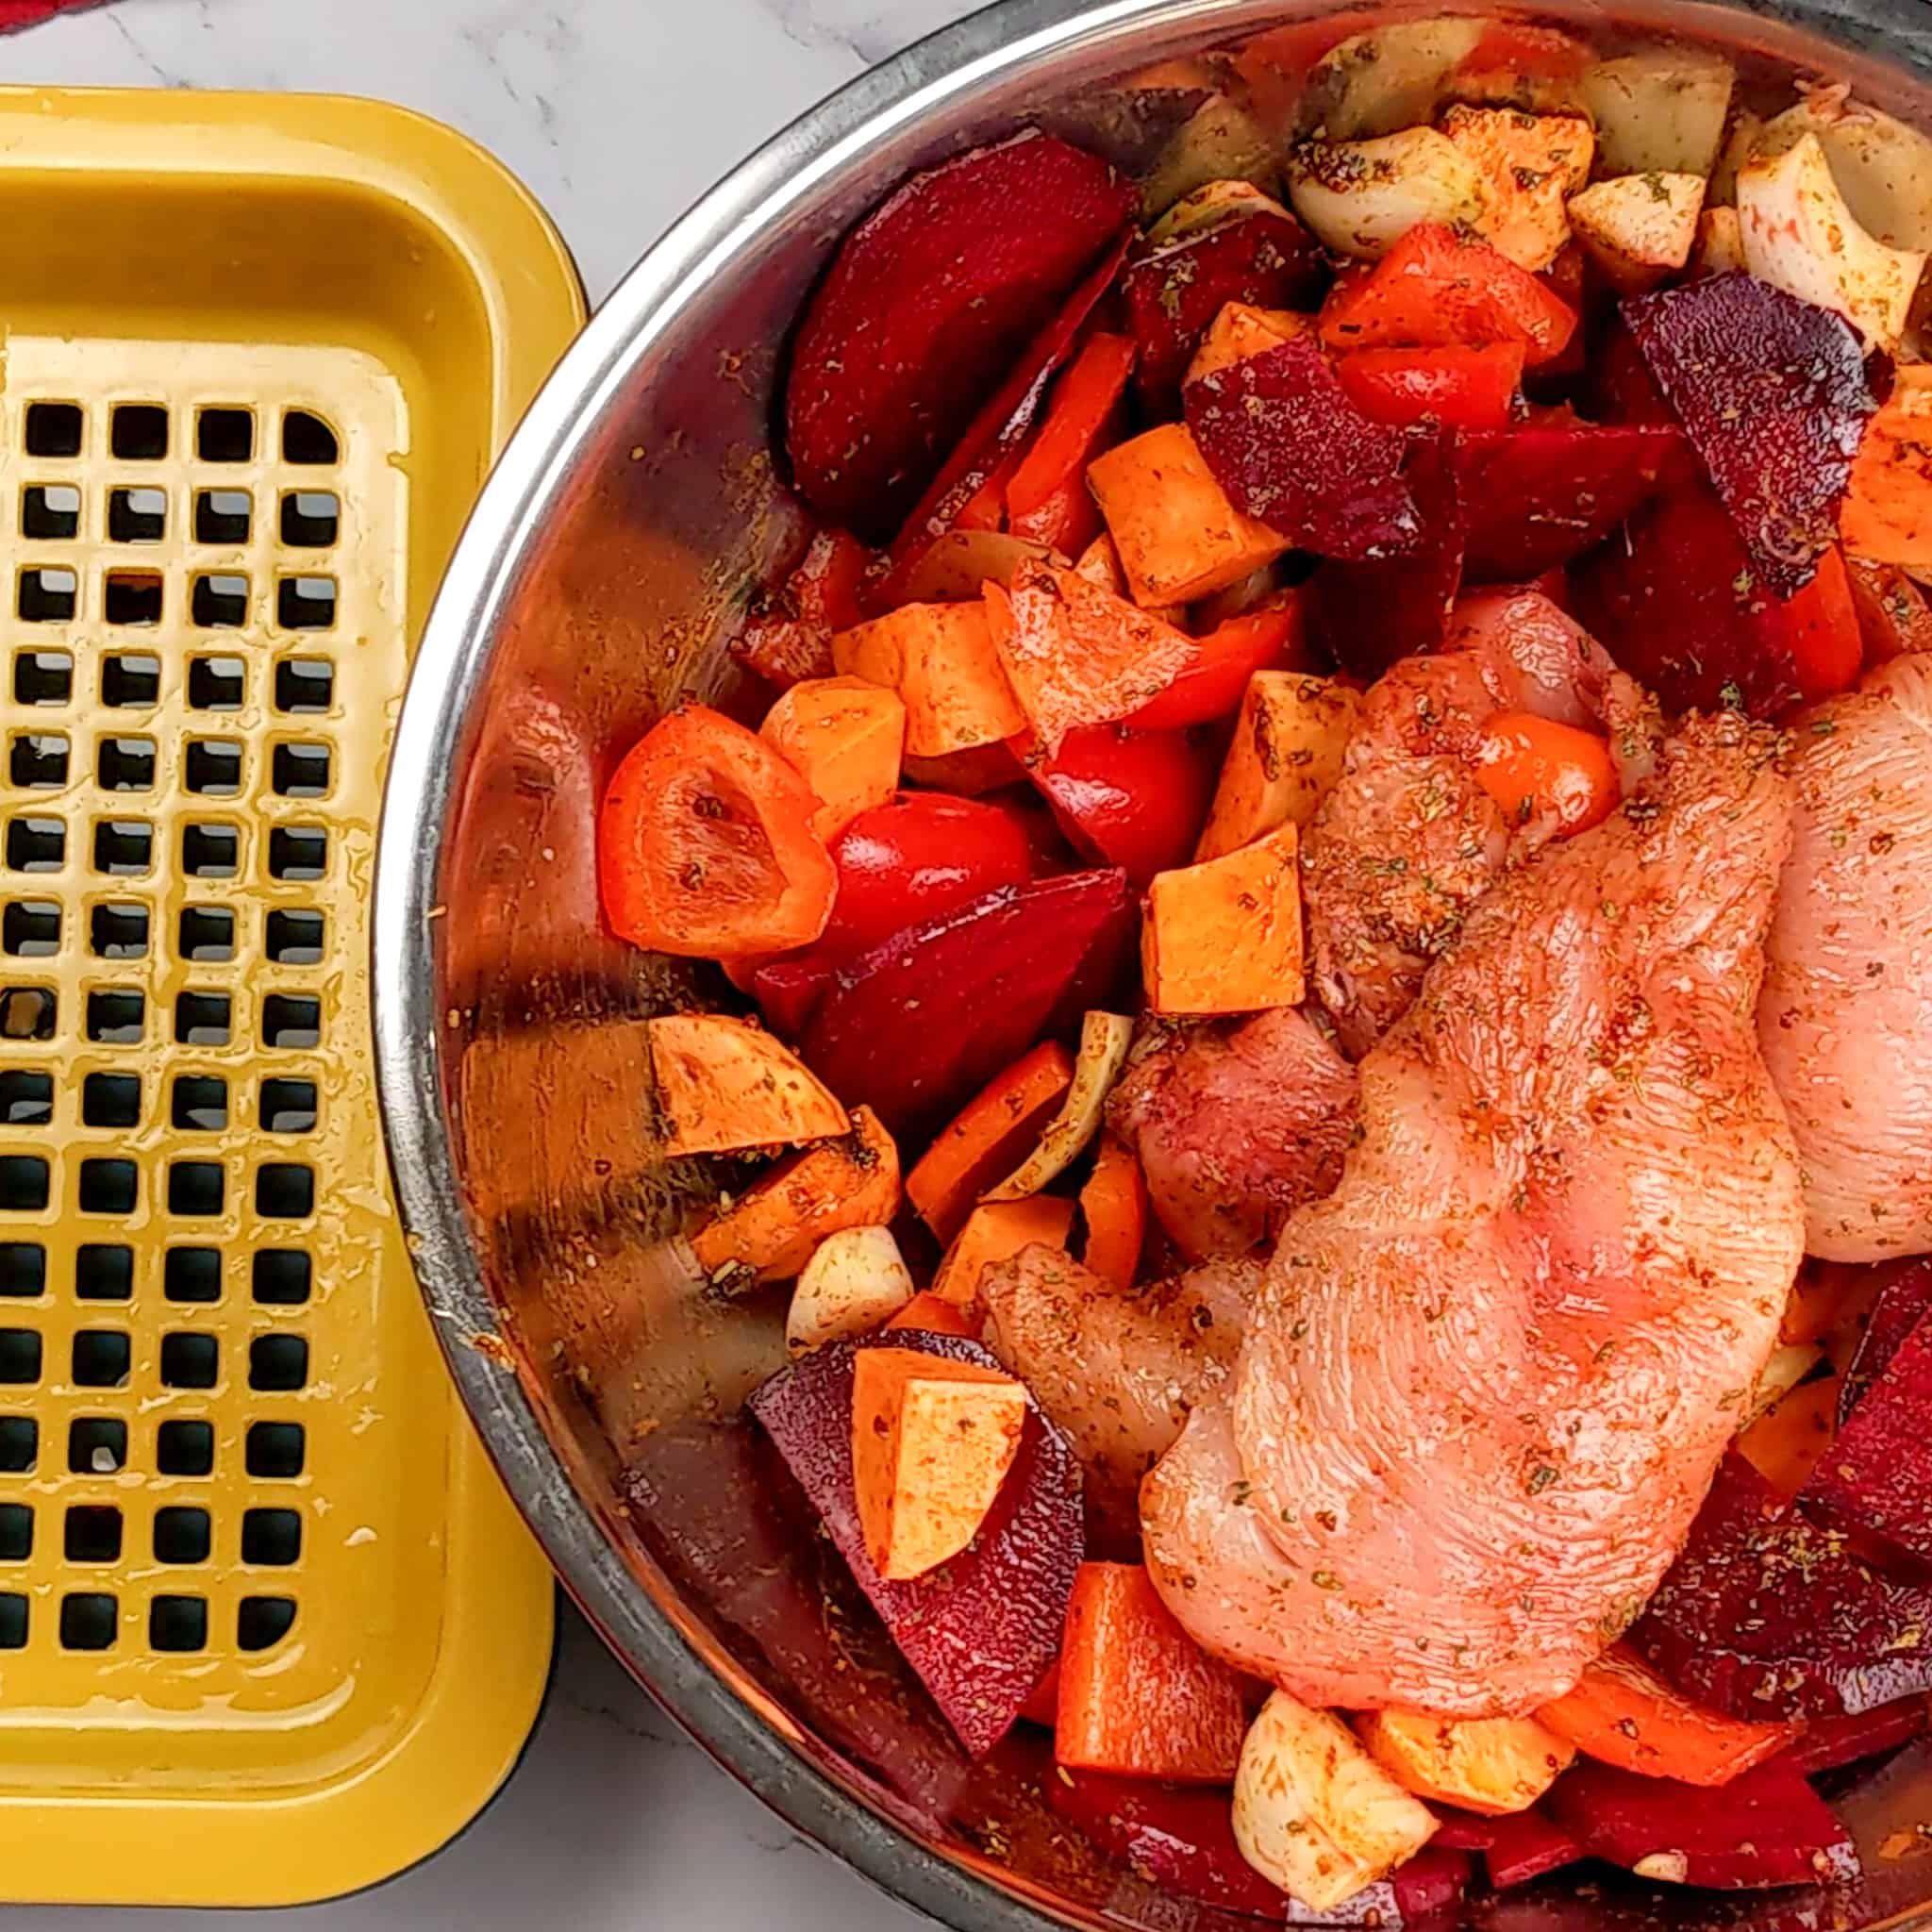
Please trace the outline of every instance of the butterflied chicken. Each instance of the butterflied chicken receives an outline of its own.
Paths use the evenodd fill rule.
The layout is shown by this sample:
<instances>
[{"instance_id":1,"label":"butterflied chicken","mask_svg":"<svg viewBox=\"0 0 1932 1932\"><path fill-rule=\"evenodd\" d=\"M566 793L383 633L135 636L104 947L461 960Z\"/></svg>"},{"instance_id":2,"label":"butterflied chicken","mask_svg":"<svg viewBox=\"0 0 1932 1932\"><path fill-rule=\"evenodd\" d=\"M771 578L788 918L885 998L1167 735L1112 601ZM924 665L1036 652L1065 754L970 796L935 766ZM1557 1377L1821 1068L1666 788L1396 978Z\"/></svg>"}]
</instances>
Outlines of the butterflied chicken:
<instances>
[{"instance_id":1,"label":"butterflied chicken","mask_svg":"<svg viewBox=\"0 0 1932 1932\"><path fill-rule=\"evenodd\" d=\"M1907 655L1873 673L1861 690L1806 711L1793 724L1794 840L1767 947L1768 974L1759 1010L1760 1044L1797 1139L1805 1180L1807 1252L1831 1260L1862 1261L1932 1250L1932 658Z\"/></svg>"},{"instance_id":2,"label":"butterflied chicken","mask_svg":"<svg viewBox=\"0 0 1932 1932\"><path fill-rule=\"evenodd\" d=\"M1559 1694L1640 1610L1681 1541L1771 1346L1802 1249L1803 1213L1795 1153L1751 1024L1774 892L1790 843L1790 795L1764 732L1730 718L1694 722L1664 750L1655 776L1613 818L1501 879L1469 916L1409 1013L1361 1064L1363 1136L1334 1195L1291 1216L1278 1245L1227 1404L1207 1403L1142 1491L1149 1562L1166 1602L1202 1641L1319 1707L1408 1707L1459 1716L1521 1712Z\"/></svg>"},{"instance_id":3,"label":"butterflied chicken","mask_svg":"<svg viewBox=\"0 0 1932 1932\"><path fill-rule=\"evenodd\" d=\"M1194 1405L1227 1385L1246 1325L1248 1304L1261 1283L1262 1263L1246 1259L1208 1262L1171 1279L1122 1292L1053 1248L1038 1244L985 1271L978 1293L987 1312L986 1341L1006 1366L1026 1383L1046 1414L1068 1433L1088 1474L1088 1498L1109 1529L1132 1531L1138 1488L1146 1472L1173 1445Z\"/></svg>"},{"instance_id":4,"label":"butterflied chicken","mask_svg":"<svg viewBox=\"0 0 1932 1932\"><path fill-rule=\"evenodd\" d=\"M1291 1209L1334 1189L1356 1124L1356 1073L1324 1030L1300 1009L1276 1009L1229 1026L1211 1024L1177 1029L1133 1066L1109 1101L1109 1124L1137 1149L1155 1213L1177 1248L1190 1259L1250 1253L1276 1233Z\"/></svg>"},{"instance_id":5,"label":"butterflied chicken","mask_svg":"<svg viewBox=\"0 0 1932 1932\"><path fill-rule=\"evenodd\" d=\"M1612 723L1624 741L1618 754L1633 775L1645 767L1650 749L1640 697L1580 627L1545 596L1528 590L1476 592L1460 600L1442 653L1402 660L1368 691L1341 778L1324 802L1305 841L1303 879L1313 984L1348 1053L1359 1057L1407 1009L1431 961L1453 942L1468 911L1509 860L1540 848L1560 829L1550 818L1511 821L1479 779L1481 728L1499 713L1515 711L1593 731Z\"/></svg>"}]
</instances>

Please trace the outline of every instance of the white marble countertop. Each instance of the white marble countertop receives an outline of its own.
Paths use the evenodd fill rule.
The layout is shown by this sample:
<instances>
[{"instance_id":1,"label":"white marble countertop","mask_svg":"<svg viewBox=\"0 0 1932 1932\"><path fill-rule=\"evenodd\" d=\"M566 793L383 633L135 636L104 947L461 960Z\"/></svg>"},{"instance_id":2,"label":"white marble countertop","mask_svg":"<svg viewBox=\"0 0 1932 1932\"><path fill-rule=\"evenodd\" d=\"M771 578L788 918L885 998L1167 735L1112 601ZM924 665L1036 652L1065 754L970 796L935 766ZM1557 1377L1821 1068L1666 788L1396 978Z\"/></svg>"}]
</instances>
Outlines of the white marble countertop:
<instances>
[{"instance_id":1,"label":"white marble countertop","mask_svg":"<svg viewBox=\"0 0 1932 1932\"><path fill-rule=\"evenodd\" d=\"M972 10L972 0L114 0L114 4L0 40L0 81L328 91L388 97L453 124L501 157L544 202L575 252L594 302L688 202L758 142L820 96L920 34ZM579 1619L564 1611L556 1682L524 1763L482 1820L436 1858L372 1894L298 1912L0 1910L5 1932L509 1932L509 1928L566 1926L573 1932L649 1932L783 1924L790 1932L899 1932L912 1917L806 1845L690 1744L612 1661Z\"/></svg>"}]
</instances>

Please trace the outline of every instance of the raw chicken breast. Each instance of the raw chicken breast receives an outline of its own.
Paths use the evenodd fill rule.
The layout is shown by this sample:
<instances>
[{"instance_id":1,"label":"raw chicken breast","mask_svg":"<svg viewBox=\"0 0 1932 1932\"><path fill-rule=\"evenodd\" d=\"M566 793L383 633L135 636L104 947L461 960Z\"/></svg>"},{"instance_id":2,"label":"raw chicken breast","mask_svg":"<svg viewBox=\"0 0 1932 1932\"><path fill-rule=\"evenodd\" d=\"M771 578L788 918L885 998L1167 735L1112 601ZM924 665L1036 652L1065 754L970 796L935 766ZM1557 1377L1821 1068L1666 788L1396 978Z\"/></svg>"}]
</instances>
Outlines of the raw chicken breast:
<instances>
[{"instance_id":1,"label":"raw chicken breast","mask_svg":"<svg viewBox=\"0 0 1932 1932\"><path fill-rule=\"evenodd\" d=\"M1805 1178L1807 1252L1831 1260L1866 1261L1932 1250L1932 658L1901 657L1869 675L1861 690L1807 711L1792 724L1796 748L1789 764L1797 794L1793 844L1767 947L1768 974L1758 1014L1761 1048L1796 1135Z\"/></svg>"},{"instance_id":2,"label":"raw chicken breast","mask_svg":"<svg viewBox=\"0 0 1932 1932\"><path fill-rule=\"evenodd\" d=\"M1324 1030L1301 1009L1276 1009L1230 1025L1211 1024L1175 1029L1133 1066L1109 1101L1109 1124L1137 1149L1157 1217L1188 1259L1249 1253L1274 1237L1292 1208L1332 1191L1356 1124L1357 1091L1355 1071Z\"/></svg>"},{"instance_id":3,"label":"raw chicken breast","mask_svg":"<svg viewBox=\"0 0 1932 1932\"><path fill-rule=\"evenodd\" d=\"M1638 1613L1682 1541L1770 1349L1803 1245L1796 1156L1750 1024L1775 883L1790 844L1790 795L1760 728L1724 718L1693 721L1665 751L1655 778L1613 818L1504 877L1476 907L1408 1015L1361 1064L1363 1134L1334 1196L1298 1211L1285 1227L1240 1362L1227 1423L1206 1408L1142 1491L1149 1563L1166 1603L1200 1641L1319 1707L1405 1707L1461 1717L1523 1712L1561 1693Z\"/></svg>"},{"instance_id":4,"label":"raw chicken breast","mask_svg":"<svg viewBox=\"0 0 1932 1932\"><path fill-rule=\"evenodd\" d=\"M1226 1387L1245 1328L1248 1307L1264 1273L1259 1260L1211 1261L1172 1279L1123 1293L1052 1247L1036 1245L985 1271L978 1292L988 1314L986 1341L1004 1365L1027 1384L1045 1413L1070 1436L1089 1475L1089 1499L1107 1526L1132 1534L1139 1484L1149 1468L1174 1442L1191 1410L1206 1395Z\"/></svg>"},{"instance_id":5,"label":"raw chicken breast","mask_svg":"<svg viewBox=\"0 0 1932 1932\"><path fill-rule=\"evenodd\" d=\"M1316 817L1305 844L1303 876L1313 987L1336 1024L1344 1049L1357 1058L1408 1009L1429 963L1454 940L1470 908L1509 860L1541 847L1558 828L1551 818L1512 824L1477 779L1475 758L1482 726L1500 711L1524 711L1581 728L1599 729L1613 709L1626 738L1644 709L1634 686L1612 672L1606 655L1547 596L1522 590L1476 592L1460 600L1442 653L1400 661L1368 691L1341 778ZM1644 763L1648 738L1633 738L1629 758Z\"/></svg>"}]
</instances>

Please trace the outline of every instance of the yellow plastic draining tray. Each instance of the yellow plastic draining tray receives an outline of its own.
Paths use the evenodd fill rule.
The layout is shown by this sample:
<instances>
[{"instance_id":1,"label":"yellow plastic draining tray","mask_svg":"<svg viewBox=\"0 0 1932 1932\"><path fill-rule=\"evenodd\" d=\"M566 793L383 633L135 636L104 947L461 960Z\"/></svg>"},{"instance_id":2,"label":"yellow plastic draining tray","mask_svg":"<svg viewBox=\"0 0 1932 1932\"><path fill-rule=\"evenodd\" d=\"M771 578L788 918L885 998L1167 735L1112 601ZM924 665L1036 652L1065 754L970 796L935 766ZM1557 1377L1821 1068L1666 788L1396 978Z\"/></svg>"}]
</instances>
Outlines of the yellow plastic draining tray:
<instances>
[{"instance_id":1,"label":"yellow plastic draining tray","mask_svg":"<svg viewBox=\"0 0 1932 1932\"><path fill-rule=\"evenodd\" d=\"M443 128L381 106L320 98L0 91L0 509L11 561L0 596L0 1826L8 1846L0 1891L16 1900L259 1905L335 1894L392 1874L472 1818L515 1761L541 1697L550 1648L551 1579L461 1417L410 1275L386 1174L371 1066L366 927L381 775L413 637L490 458L583 314L570 260L531 199L491 160Z\"/></svg>"}]
</instances>

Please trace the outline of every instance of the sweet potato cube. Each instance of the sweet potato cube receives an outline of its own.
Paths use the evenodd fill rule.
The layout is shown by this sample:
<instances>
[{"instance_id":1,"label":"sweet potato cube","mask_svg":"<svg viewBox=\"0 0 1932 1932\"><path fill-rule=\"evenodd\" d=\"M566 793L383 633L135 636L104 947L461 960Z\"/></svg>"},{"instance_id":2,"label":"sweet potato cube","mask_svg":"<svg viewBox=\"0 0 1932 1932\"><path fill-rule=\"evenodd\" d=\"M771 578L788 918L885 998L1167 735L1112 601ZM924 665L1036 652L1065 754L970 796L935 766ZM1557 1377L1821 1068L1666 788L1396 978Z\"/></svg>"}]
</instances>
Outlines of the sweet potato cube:
<instances>
[{"instance_id":1,"label":"sweet potato cube","mask_svg":"<svg viewBox=\"0 0 1932 1932\"><path fill-rule=\"evenodd\" d=\"M1306 991L1297 828L1290 822L1225 857L1157 874L1151 885L1142 933L1142 970L1150 1005L1161 1014L1236 1014L1300 1004Z\"/></svg>"},{"instance_id":2,"label":"sweet potato cube","mask_svg":"<svg viewBox=\"0 0 1932 1932\"><path fill-rule=\"evenodd\" d=\"M1453 146L1476 167L1484 185L1483 210L1473 225L1498 252L1533 274L1547 269L1571 237L1566 200L1588 182L1595 148L1595 133L1588 116L1573 113L1531 114L1515 108L1457 105L1444 109L1440 126Z\"/></svg>"},{"instance_id":3,"label":"sweet potato cube","mask_svg":"<svg viewBox=\"0 0 1932 1932\"><path fill-rule=\"evenodd\" d=\"M1074 1061L1058 1041L1042 1041L993 1077L937 1137L907 1178L907 1192L913 1207L942 1241L953 1239L982 1194L1004 1178L1024 1156L1074 1084Z\"/></svg>"},{"instance_id":4,"label":"sweet potato cube","mask_svg":"<svg viewBox=\"0 0 1932 1932\"><path fill-rule=\"evenodd\" d=\"M791 1160L760 1175L743 1193L722 1205L716 1217L691 1239L699 1266L717 1282L738 1278L766 1282L797 1277L824 1238L841 1228L890 1224L900 1204L900 1165L895 1142L870 1109L861 1106L853 1110L851 1133L809 1146Z\"/></svg>"},{"instance_id":5,"label":"sweet potato cube","mask_svg":"<svg viewBox=\"0 0 1932 1932\"><path fill-rule=\"evenodd\" d=\"M1187 368L1184 386L1236 361L1267 350L1313 326L1315 318L1291 310L1261 308L1247 303L1232 301L1222 306Z\"/></svg>"},{"instance_id":6,"label":"sweet potato cube","mask_svg":"<svg viewBox=\"0 0 1932 1932\"><path fill-rule=\"evenodd\" d=\"M1524 1811L1537 1801L1575 1757L1574 1747L1534 1719L1452 1719L1386 1708L1357 1719L1356 1731L1372 1757L1406 1790L1424 1800L1453 1805L1486 1816Z\"/></svg>"},{"instance_id":7,"label":"sweet potato cube","mask_svg":"<svg viewBox=\"0 0 1932 1932\"><path fill-rule=\"evenodd\" d=\"M1290 541L1263 524L1236 510L1211 474L1186 425L1170 423L1106 452L1089 469L1087 478L1114 541L1135 601L1144 608L1188 603L1229 586L1287 552Z\"/></svg>"},{"instance_id":8,"label":"sweet potato cube","mask_svg":"<svg viewBox=\"0 0 1932 1932\"><path fill-rule=\"evenodd\" d=\"M837 676L796 683L774 702L761 727L761 734L804 778L820 803L811 828L827 844L861 812L890 800L898 785L907 726L907 710L897 692L858 677Z\"/></svg>"},{"instance_id":9,"label":"sweet potato cube","mask_svg":"<svg viewBox=\"0 0 1932 1932\"><path fill-rule=\"evenodd\" d=\"M1854 464L1840 525L1845 548L1851 557L1901 566L1921 575L1932 571L1932 367L1906 365L1897 369L1891 397L1871 421Z\"/></svg>"},{"instance_id":10,"label":"sweet potato cube","mask_svg":"<svg viewBox=\"0 0 1932 1932\"><path fill-rule=\"evenodd\" d=\"M883 1577L893 1582L922 1576L963 1551L984 1521L1018 1452L1028 1406L1024 1385L998 1371L893 1346L863 1349L854 1357L853 1455L858 1513L868 1554Z\"/></svg>"},{"instance_id":11,"label":"sweet potato cube","mask_svg":"<svg viewBox=\"0 0 1932 1932\"><path fill-rule=\"evenodd\" d=\"M662 1128L661 1151L670 1156L732 1151L808 1141L845 1134L851 1125L845 1108L780 1041L744 1021L714 1012L660 1016L647 1023Z\"/></svg>"},{"instance_id":12,"label":"sweet potato cube","mask_svg":"<svg viewBox=\"0 0 1932 1932\"><path fill-rule=\"evenodd\" d=\"M907 709L906 752L922 757L934 757L1004 740L1024 729L1025 723L991 643L984 604L974 602L912 604L839 634L833 641L833 658L839 673L898 691Z\"/></svg>"},{"instance_id":13,"label":"sweet potato cube","mask_svg":"<svg viewBox=\"0 0 1932 1932\"><path fill-rule=\"evenodd\" d=\"M1241 1681L1230 1668L1208 1656L1174 1621L1141 1564L1085 1563L1077 1573L1067 1614L1055 1721L1055 1757L1061 1765L1126 1776L1191 1783L1228 1784L1234 1777L1247 1724Z\"/></svg>"},{"instance_id":14,"label":"sweet potato cube","mask_svg":"<svg viewBox=\"0 0 1932 1932\"><path fill-rule=\"evenodd\" d=\"M1285 671L1263 671L1251 677L1208 821L1196 848L1198 861L1224 857L1285 823L1306 827L1341 774L1346 748L1357 721L1360 700L1356 691L1324 677Z\"/></svg>"},{"instance_id":15,"label":"sweet potato cube","mask_svg":"<svg viewBox=\"0 0 1932 1932\"><path fill-rule=\"evenodd\" d=\"M1064 1249L1070 1234L1074 1204L1065 1197L1039 1194L1022 1200L983 1204L974 1209L949 1248L933 1281L931 1293L962 1307L973 1307L983 1270L1038 1242Z\"/></svg>"},{"instance_id":16,"label":"sweet potato cube","mask_svg":"<svg viewBox=\"0 0 1932 1932\"><path fill-rule=\"evenodd\" d=\"M885 1332L915 1330L977 1341L979 1334L978 1325L967 1311L928 1291L917 1294L884 1324Z\"/></svg>"}]
</instances>

